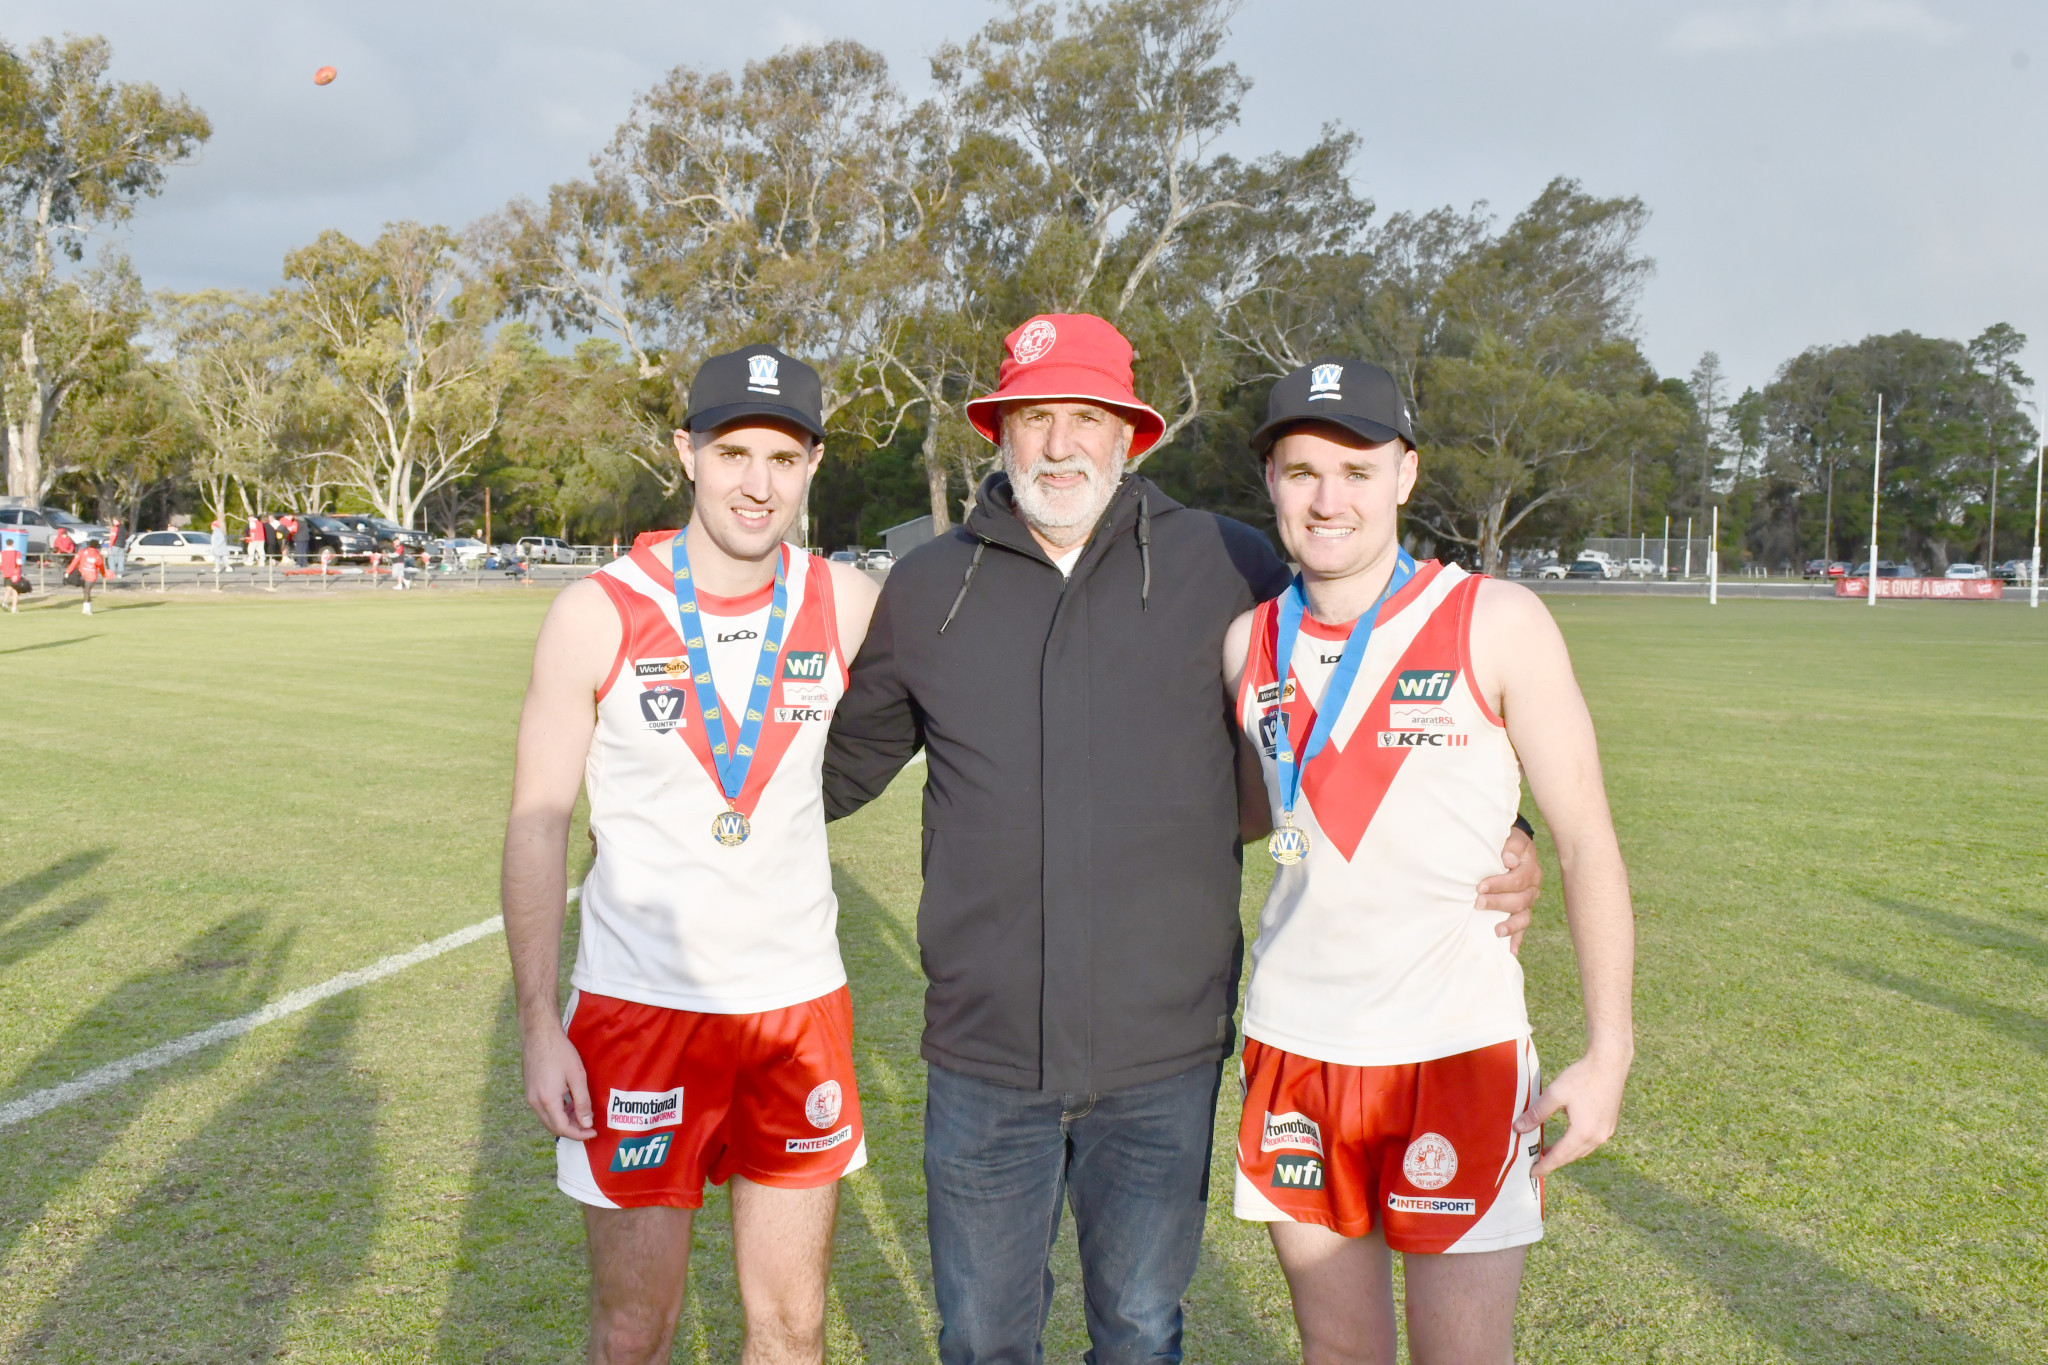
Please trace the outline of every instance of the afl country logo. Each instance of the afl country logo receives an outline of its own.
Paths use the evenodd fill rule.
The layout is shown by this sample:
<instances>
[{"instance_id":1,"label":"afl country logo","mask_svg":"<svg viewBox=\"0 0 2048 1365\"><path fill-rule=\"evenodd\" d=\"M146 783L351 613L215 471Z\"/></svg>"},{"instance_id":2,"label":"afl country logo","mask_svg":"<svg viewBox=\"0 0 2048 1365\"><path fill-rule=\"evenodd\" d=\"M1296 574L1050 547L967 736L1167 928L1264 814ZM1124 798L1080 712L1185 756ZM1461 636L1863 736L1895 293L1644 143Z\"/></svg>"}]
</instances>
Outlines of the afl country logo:
<instances>
[{"instance_id":1,"label":"afl country logo","mask_svg":"<svg viewBox=\"0 0 2048 1365\"><path fill-rule=\"evenodd\" d=\"M1039 317L1026 324L1019 334L1012 348L1013 357L1018 364L1030 364L1041 358L1051 350L1057 339L1056 327L1047 319Z\"/></svg>"},{"instance_id":2,"label":"afl country logo","mask_svg":"<svg viewBox=\"0 0 2048 1365\"><path fill-rule=\"evenodd\" d=\"M1405 1178L1418 1190L1435 1190L1443 1188L1453 1180L1458 1168L1458 1158L1453 1144L1441 1135L1430 1132L1412 1140L1404 1155L1402 1168Z\"/></svg>"},{"instance_id":3,"label":"afl country logo","mask_svg":"<svg viewBox=\"0 0 2048 1365\"><path fill-rule=\"evenodd\" d=\"M641 694L640 704L647 729L659 732L673 731L684 724L684 692L665 683L647 689Z\"/></svg>"},{"instance_id":4,"label":"afl country logo","mask_svg":"<svg viewBox=\"0 0 2048 1365\"><path fill-rule=\"evenodd\" d=\"M812 1126L821 1130L832 1128L840 1116L842 1104L842 1092L839 1083L834 1080L827 1080L812 1090L805 1101L805 1116Z\"/></svg>"}]
</instances>

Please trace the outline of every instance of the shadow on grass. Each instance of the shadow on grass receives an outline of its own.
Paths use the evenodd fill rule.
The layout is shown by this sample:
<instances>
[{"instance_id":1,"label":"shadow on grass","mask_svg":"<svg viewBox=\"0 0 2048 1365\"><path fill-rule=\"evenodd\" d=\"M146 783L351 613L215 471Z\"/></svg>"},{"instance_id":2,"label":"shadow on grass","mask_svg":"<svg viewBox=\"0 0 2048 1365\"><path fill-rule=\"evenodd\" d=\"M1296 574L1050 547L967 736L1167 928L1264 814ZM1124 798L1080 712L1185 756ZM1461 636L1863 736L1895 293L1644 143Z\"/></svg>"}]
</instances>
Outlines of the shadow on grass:
<instances>
[{"instance_id":1,"label":"shadow on grass","mask_svg":"<svg viewBox=\"0 0 2048 1365\"><path fill-rule=\"evenodd\" d=\"M1823 954L1813 954L1813 960L1846 976L1950 1012L2001 1033L2044 1056L2048 1056L2048 1019L1998 1004L1938 984L1892 972L1870 964Z\"/></svg>"},{"instance_id":2,"label":"shadow on grass","mask_svg":"<svg viewBox=\"0 0 2048 1365\"><path fill-rule=\"evenodd\" d=\"M525 1102L520 1039L514 993L508 983L499 1000L480 1101L471 1177L447 1296L431 1359L468 1365L581 1359L586 1335L588 1279L579 1206L555 1189L552 1143Z\"/></svg>"},{"instance_id":3,"label":"shadow on grass","mask_svg":"<svg viewBox=\"0 0 2048 1365\"><path fill-rule=\"evenodd\" d=\"M61 647L100 637L95 635L73 637L19 646L7 649L0 649L0 656Z\"/></svg>"},{"instance_id":4,"label":"shadow on grass","mask_svg":"<svg viewBox=\"0 0 2048 1365\"><path fill-rule=\"evenodd\" d=\"M265 917L246 912L192 937L173 965L131 977L75 1022L18 1075L18 1088L59 1082L120 1055L196 1027L243 1014L274 997L293 939L290 934L264 946ZM110 1150L114 1150L155 1087L216 1068L229 1051L215 1046L172 1066L139 1074L110 1091L85 1098L7 1139L11 1160L8 1180L0 1183L0 1264L4 1264L25 1232ZM156 1019L174 1012L180 1022L159 1036L136 1038L136 1019ZM53 1132L70 1135L60 1142L47 1136ZM32 1161L23 1149L39 1144Z\"/></svg>"},{"instance_id":5,"label":"shadow on grass","mask_svg":"<svg viewBox=\"0 0 2048 1365\"><path fill-rule=\"evenodd\" d=\"M114 851L110 846L104 846L69 854L39 871L29 873L0 886L0 925L4 925L15 916L53 894L63 886L93 871Z\"/></svg>"},{"instance_id":6,"label":"shadow on grass","mask_svg":"<svg viewBox=\"0 0 2048 1365\"><path fill-rule=\"evenodd\" d=\"M2009 954L2033 967L2048 971L2048 944L2038 936L1977 919L1918 904L1865 893L1866 898L1874 904L1919 921L1935 932L1967 946L1995 950Z\"/></svg>"},{"instance_id":7,"label":"shadow on grass","mask_svg":"<svg viewBox=\"0 0 2048 1365\"><path fill-rule=\"evenodd\" d=\"M351 1066L362 997L352 991L318 1005L288 1053L177 1147L154 1180L92 1246L18 1345L17 1361L266 1361L282 1354L293 1317L344 1301L361 1274L373 1242L383 1182L374 1147L378 1094ZM360 1347L402 1349L402 1342L361 1342ZM88 1144L95 1155L113 1148L112 1141Z\"/></svg>"},{"instance_id":8,"label":"shadow on grass","mask_svg":"<svg viewBox=\"0 0 2048 1365\"><path fill-rule=\"evenodd\" d=\"M1838 1269L1809 1248L1738 1222L1612 1159L1577 1164L1559 1177L1573 1181L1677 1265L1709 1287L1727 1311L1741 1320L1747 1331L1797 1360L1858 1365L1999 1362L2006 1358L1970 1333L1927 1314L1909 1297Z\"/></svg>"}]
</instances>

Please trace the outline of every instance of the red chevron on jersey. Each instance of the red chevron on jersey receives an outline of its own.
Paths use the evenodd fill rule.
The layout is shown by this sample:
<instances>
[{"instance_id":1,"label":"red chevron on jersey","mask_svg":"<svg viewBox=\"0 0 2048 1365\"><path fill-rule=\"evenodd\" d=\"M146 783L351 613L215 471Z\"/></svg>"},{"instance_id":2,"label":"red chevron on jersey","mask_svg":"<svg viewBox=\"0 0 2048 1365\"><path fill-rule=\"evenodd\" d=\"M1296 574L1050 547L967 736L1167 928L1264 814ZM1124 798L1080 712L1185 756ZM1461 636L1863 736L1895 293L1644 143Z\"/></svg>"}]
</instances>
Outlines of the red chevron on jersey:
<instances>
[{"instance_id":1,"label":"red chevron on jersey","mask_svg":"<svg viewBox=\"0 0 2048 1365\"><path fill-rule=\"evenodd\" d=\"M1453 588L1444 605L1451 609L1435 611L1417 634L1380 691L1372 697L1346 746L1340 746L1334 736L1302 771L1302 793L1334 848L1349 862L1393 780L1413 750L1406 747L1379 745L1379 733L1387 729L1396 681L1403 672L1426 669L1456 674L1462 662L1462 627L1480 579L1473 577ZM1296 685L1281 707L1288 735L1305 738L1313 729L1317 714L1305 688ZM1383 623L1417 600L1443 567L1432 560L1381 609L1375 623ZM1260 640L1262 661L1270 661L1277 646L1277 608L1267 603L1255 634Z\"/></svg>"},{"instance_id":2,"label":"red chevron on jersey","mask_svg":"<svg viewBox=\"0 0 2048 1365\"><path fill-rule=\"evenodd\" d=\"M680 721L667 732L689 747L715 787L720 782L708 727L690 679L687 652L665 610L608 575L594 575L618 608L624 629L618 662L614 666L614 680L626 660L667 656L670 667L661 675L635 679L646 690L680 693ZM786 630L781 653L771 662L776 683L770 700L783 695L782 672L793 655L831 656L836 634L830 573L813 566L803 598ZM772 710L764 719L747 778L734 805L750 817L804 721L778 721ZM673 583L673 568L646 546L636 545L628 558L657 583ZM732 706L721 703L718 723L727 744L736 744L743 717L732 714ZM600 697L614 682L609 678Z\"/></svg>"}]
</instances>

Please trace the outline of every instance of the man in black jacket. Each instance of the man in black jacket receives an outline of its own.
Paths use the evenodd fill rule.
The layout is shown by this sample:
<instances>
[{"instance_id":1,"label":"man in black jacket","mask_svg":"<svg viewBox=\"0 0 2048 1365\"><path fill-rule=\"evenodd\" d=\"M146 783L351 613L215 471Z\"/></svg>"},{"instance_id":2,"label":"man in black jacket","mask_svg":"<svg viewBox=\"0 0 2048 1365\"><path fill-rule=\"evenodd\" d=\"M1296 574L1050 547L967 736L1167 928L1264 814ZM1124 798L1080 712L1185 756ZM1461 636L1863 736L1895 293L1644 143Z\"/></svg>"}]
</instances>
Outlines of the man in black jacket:
<instances>
[{"instance_id":1,"label":"man in black jacket","mask_svg":"<svg viewBox=\"0 0 2048 1365\"><path fill-rule=\"evenodd\" d=\"M1123 466L1160 439L1164 420L1132 392L1131 347L1106 321L1082 314L1035 317L1008 336L997 392L968 406L977 430L1003 448L1004 471L984 480L966 525L909 555L892 570L835 718L824 766L827 818L843 817L878 795L921 746L927 751L919 941L927 980L925 1177L943 1362L1036 1362L1052 1283L1047 1261L1065 1200L1074 1205L1095 1365L1180 1358L1180 1300L1198 1260L1220 1063L1230 1054L1243 943L1239 921L1241 846L1233 736L1218 661L1228 623L1290 581L1265 538L1248 526L1180 505ZM1541 875L1517 831L1489 908L1513 911L1519 931Z\"/></svg>"}]
</instances>

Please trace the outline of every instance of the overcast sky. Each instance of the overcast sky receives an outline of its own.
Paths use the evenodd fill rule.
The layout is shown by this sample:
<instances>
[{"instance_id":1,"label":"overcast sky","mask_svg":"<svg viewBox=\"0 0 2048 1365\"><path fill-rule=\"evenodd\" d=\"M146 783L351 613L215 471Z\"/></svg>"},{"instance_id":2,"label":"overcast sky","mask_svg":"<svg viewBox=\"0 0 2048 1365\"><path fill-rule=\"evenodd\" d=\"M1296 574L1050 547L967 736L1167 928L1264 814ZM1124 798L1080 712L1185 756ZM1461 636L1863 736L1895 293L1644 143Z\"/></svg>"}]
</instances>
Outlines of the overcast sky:
<instances>
[{"instance_id":1,"label":"overcast sky","mask_svg":"<svg viewBox=\"0 0 2048 1365\"><path fill-rule=\"evenodd\" d=\"M1659 268L1642 301L1642 341L1660 370L1682 374L1713 348L1739 384L1762 384L1781 361L1810 345L1905 328L1966 339L1999 320L2033 335L2029 371L2048 368L2048 145L2048 7L2037 0L1811 0L1724 4L1451 0L1393 6L1328 0L1251 0L1238 15L1230 55L1255 82L1233 151L1300 150L1329 119L1363 135L1354 180L1384 211L1483 200L1510 215L1558 173L1578 178L1594 193L1640 195L1653 211L1645 245ZM792 42L845 35L881 49L912 93L926 85L925 58L945 38L965 38L994 8L929 0L787 0L771 5L623 0L588 7L518 0L359 0L349 5L213 0L181 5L87 0L0 0L0 35L16 45L66 31L104 33L115 46L115 76L186 93L212 116L215 137L126 230L126 245L150 287L273 286L285 251L331 226L362 236L399 217L458 224L581 172L641 91L671 66L733 67ZM309 79L325 63L341 77L323 90Z\"/></svg>"}]
</instances>

